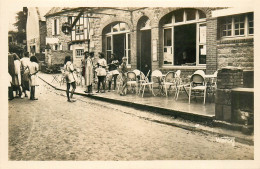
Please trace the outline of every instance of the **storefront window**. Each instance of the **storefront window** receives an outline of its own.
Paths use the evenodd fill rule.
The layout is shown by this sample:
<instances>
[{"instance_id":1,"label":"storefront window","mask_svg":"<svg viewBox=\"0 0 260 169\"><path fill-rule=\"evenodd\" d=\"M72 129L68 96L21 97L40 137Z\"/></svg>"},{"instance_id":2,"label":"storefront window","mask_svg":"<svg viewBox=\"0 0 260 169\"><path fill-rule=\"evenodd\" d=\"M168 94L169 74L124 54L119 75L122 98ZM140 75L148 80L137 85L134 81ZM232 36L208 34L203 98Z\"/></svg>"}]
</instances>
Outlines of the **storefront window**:
<instances>
[{"instance_id":1,"label":"storefront window","mask_svg":"<svg viewBox=\"0 0 260 169\"><path fill-rule=\"evenodd\" d=\"M192 66L205 65L206 63L206 15L202 11L194 9L183 9L172 12L171 18L175 21L171 25L168 21L170 17L168 14L164 19L163 32L163 52L164 62L163 60L164 65L185 66Z\"/></svg>"},{"instance_id":2,"label":"storefront window","mask_svg":"<svg viewBox=\"0 0 260 169\"><path fill-rule=\"evenodd\" d=\"M115 54L119 61L121 61L123 56L126 56L128 61L127 62L129 65L131 62L131 55L130 57L131 51L131 45L130 47L131 42L130 38L129 29L126 23L121 22L119 23L111 24L104 28L104 32L106 36L106 50L107 58L109 59L112 53Z\"/></svg>"},{"instance_id":3,"label":"storefront window","mask_svg":"<svg viewBox=\"0 0 260 169\"><path fill-rule=\"evenodd\" d=\"M184 15L184 10L180 10L176 11L174 15L175 17L175 23L182 22L183 22L183 17L184 17L183 13Z\"/></svg>"},{"instance_id":4,"label":"storefront window","mask_svg":"<svg viewBox=\"0 0 260 169\"><path fill-rule=\"evenodd\" d=\"M196 10L194 9L187 9L186 11L185 9L186 13L187 21L194 20L196 19Z\"/></svg>"}]
</instances>

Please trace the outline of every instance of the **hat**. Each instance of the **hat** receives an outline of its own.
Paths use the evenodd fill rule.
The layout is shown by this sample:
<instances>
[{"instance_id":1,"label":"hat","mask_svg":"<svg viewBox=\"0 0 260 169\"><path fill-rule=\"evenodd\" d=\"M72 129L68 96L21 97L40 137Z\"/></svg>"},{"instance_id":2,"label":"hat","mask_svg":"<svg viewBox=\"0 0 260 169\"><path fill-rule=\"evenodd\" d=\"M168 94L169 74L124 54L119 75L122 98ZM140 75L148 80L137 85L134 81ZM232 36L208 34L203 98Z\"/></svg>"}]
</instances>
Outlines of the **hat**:
<instances>
[{"instance_id":1,"label":"hat","mask_svg":"<svg viewBox=\"0 0 260 169\"><path fill-rule=\"evenodd\" d=\"M127 60L127 58L125 57L123 57L122 60Z\"/></svg>"}]
</instances>

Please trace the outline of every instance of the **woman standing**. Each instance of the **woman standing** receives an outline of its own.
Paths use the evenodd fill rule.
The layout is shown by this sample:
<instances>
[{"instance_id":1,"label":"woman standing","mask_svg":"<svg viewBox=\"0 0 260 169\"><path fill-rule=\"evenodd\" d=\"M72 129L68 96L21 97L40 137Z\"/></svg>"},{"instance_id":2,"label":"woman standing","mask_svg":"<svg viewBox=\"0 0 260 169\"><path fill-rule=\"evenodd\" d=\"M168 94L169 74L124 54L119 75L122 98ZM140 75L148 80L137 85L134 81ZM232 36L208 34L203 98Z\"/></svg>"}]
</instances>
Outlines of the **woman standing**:
<instances>
[{"instance_id":1,"label":"woman standing","mask_svg":"<svg viewBox=\"0 0 260 169\"><path fill-rule=\"evenodd\" d=\"M19 61L21 61L22 69L21 76L22 76L21 80L22 78L22 87L24 94L25 97L28 97L26 93L26 90L29 91L29 74L28 65L30 64L29 53L30 52L26 52L24 55L24 57Z\"/></svg>"},{"instance_id":2,"label":"woman standing","mask_svg":"<svg viewBox=\"0 0 260 169\"><path fill-rule=\"evenodd\" d=\"M111 90L112 80L114 80L114 91L116 87L117 75L118 77L119 73L117 69L119 64L119 62L117 58L116 58L115 54L111 54L111 59L109 61L109 72L110 76L108 80L109 82L109 88L108 92L109 91Z\"/></svg>"},{"instance_id":3,"label":"woman standing","mask_svg":"<svg viewBox=\"0 0 260 169\"><path fill-rule=\"evenodd\" d=\"M98 68L96 69L98 80L98 89L96 93L99 93L100 91L100 85L102 82L103 89L102 93L105 93L105 85L106 71L107 63L105 59L104 60L104 55L103 53L99 53L99 59L97 65Z\"/></svg>"},{"instance_id":4,"label":"woman standing","mask_svg":"<svg viewBox=\"0 0 260 169\"><path fill-rule=\"evenodd\" d=\"M30 100L37 100L39 99L35 97L35 87L38 85L37 80L37 76L36 74L38 73L39 69L38 61L36 57L35 56L31 56L30 61L32 62L28 65L29 73L29 82L31 89L30 96Z\"/></svg>"},{"instance_id":5,"label":"woman standing","mask_svg":"<svg viewBox=\"0 0 260 169\"><path fill-rule=\"evenodd\" d=\"M21 81L21 64L19 56L15 53L13 54L14 60L14 66L15 72L14 81L14 85L16 89L16 92L18 89L19 94L19 96L22 100L23 96L22 96ZM17 98L18 96L18 95L16 96Z\"/></svg>"},{"instance_id":6,"label":"woman standing","mask_svg":"<svg viewBox=\"0 0 260 169\"><path fill-rule=\"evenodd\" d=\"M66 56L65 58L64 65L65 76L67 85L66 96L67 94L67 101L69 102L73 102L76 100L72 100L73 95L76 88L76 84L74 75L73 74L74 69L73 65L71 61L71 57L70 56ZM71 93L70 97L69 94L70 86L74 87L73 88L71 92Z\"/></svg>"},{"instance_id":7,"label":"woman standing","mask_svg":"<svg viewBox=\"0 0 260 169\"><path fill-rule=\"evenodd\" d=\"M83 92L88 93L92 93L92 89L93 77L93 63L91 54L88 52L86 52L84 53L85 57L85 77L84 75L85 79L85 84L87 87L86 91Z\"/></svg>"}]
</instances>

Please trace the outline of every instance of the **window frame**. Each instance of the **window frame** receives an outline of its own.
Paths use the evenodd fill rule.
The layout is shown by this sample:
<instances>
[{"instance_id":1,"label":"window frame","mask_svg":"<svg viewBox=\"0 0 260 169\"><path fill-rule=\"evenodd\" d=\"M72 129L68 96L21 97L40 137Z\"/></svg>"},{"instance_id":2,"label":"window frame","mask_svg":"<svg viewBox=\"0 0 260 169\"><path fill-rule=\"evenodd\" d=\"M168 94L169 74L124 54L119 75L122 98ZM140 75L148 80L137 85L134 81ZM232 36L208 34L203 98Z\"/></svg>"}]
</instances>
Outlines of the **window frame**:
<instances>
[{"instance_id":1,"label":"window frame","mask_svg":"<svg viewBox=\"0 0 260 169\"><path fill-rule=\"evenodd\" d=\"M84 56L84 48L78 48L76 49L75 50L75 56L76 58L80 58ZM80 53L80 55L78 55L78 51L82 51Z\"/></svg>"},{"instance_id":2,"label":"window frame","mask_svg":"<svg viewBox=\"0 0 260 169\"><path fill-rule=\"evenodd\" d=\"M207 65L205 64L200 64L199 61L199 45L201 45L203 44L199 43L199 25L204 24L206 24L206 18L200 18L199 9L194 9L195 11L195 20L191 20L187 21L187 15L186 10L192 9L194 8L188 8L186 9L181 9L179 10L183 10L183 20L184 21L175 23L175 14L173 11L172 18L172 23L165 24L164 23L162 27L163 31L163 67L185 68L203 68ZM175 26L179 26L184 25L187 24L196 24L196 65L189 66L189 65L184 66L180 65L174 65L175 54L174 51L174 47L175 42L174 41L174 30ZM172 45L170 46L165 46L164 43L164 35L165 29L172 29L172 33L171 37L172 39L171 41ZM173 57L172 62L173 63L165 64L164 61L165 54L164 50L165 48L170 48L172 57ZM207 46L205 42L203 45ZM203 12L202 10L201 12ZM206 13L205 15L206 16ZM207 58L207 55L206 56Z\"/></svg>"},{"instance_id":3,"label":"window frame","mask_svg":"<svg viewBox=\"0 0 260 169\"><path fill-rule=\"evenodd\" d=\"M106 55L109 52L113 53L112 52L114 51L113 40L113 35L122 34L124 34L125 38L124 39L124 49L125 47L124 52L126 58L127 56L127 65L128 67L131 66L131 62L129 64L129 61L131 61L131 36L130 29L128 25L126 25L128 24L123 22L119 22L114 24L109 25L109 28L107 29L111 30L105 34L106 50ZM108 37L111 37L111 50L108 50L107 47L107 41ZM119 24L119 31L115 32L113 32L113 27L118 24ZM122 31L120 25L120 23L124 23L126 27L125 26L125 30ZM130 57L129 55L130 52ZM130 43L129 41L130 39ZM108 55L107 57L109 57Z\"/></svg>"},{"instance_id":4,"label":"window frame","mask_svg":"<svg viewBox=\"0 0 260 169\"><path fill-rule=\"evenodd\" d=\"M254 17L253 18L251 22L253 23L253 27L249 27L249 19L248 19L250 14L253 14L253 17L254 15L255 14L250 12L250 13L239 14L230 16L221 17L220 20L220 39L222 40L236 38L246 38L253 37L254 35ZM235 18L238 17L242 17L242 16L244 17L244 21L241 23L244 23L244 34L242 35L236 35L235 32L237 30L241 30L239 24L239 28L237 29L235 29ZM223 33L223 20L228 19L226 18L231 18L232 22L231 23L231 36L224 36ZM250 34L249 31L250 28L253 29L253 34ZM240 22L238 23L240 24Z\"/></svg>"}]
</instances>

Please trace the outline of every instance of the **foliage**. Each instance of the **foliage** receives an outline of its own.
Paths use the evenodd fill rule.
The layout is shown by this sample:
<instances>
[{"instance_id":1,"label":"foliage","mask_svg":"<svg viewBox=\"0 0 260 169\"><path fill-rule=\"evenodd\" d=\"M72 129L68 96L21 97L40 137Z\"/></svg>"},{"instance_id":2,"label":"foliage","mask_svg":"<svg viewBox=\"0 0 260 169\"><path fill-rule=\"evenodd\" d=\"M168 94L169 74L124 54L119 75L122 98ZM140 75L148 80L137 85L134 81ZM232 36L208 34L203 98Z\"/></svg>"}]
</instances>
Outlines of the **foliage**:
<instances>
[{"instance_id":1,"label":"foliage","mask_svg":"<svg viewBox=\"0 0 260 169\"><path fill-rule=\"evenodd\" d=\"M20 11L17 13L16 20L17 20L15 24L14 22L14 26L16 26L18 30L18 32L25 32L26 28L27 19L27 15L22 11Z\"/></svg>"}]
</instances>

